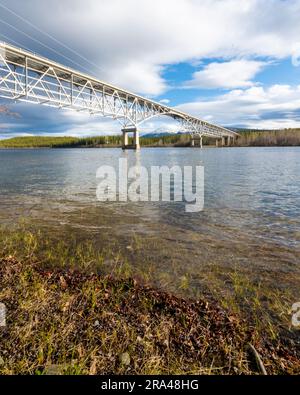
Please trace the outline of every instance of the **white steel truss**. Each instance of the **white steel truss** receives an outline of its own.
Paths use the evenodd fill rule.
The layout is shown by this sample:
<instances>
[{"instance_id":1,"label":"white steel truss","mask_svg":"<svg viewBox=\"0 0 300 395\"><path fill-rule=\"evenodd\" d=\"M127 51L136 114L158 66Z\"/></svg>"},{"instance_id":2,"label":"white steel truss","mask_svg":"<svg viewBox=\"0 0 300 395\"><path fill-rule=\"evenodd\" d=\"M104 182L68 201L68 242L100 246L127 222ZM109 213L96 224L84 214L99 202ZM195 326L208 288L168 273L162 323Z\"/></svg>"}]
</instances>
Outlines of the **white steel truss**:
<instances>
[{"instance_id":1,"label":"white steel truss","mask_svg":"<svg viewBox=\"0 0 300 395\"><path fill-rule=\"evenodd\" d=\"M181 123L184 130L192 135L208 136L217 138L226 137L238 137L237 133L223 127L217 126L157 102L147 99L111 85L32 53L5 43L0 42L0 97L15 100L42 104L59 108L66 108L111 118L119 121L123 128L136 128L146 121L154 117L163 115L171 117Z\"/></svg>"}]
</instances>

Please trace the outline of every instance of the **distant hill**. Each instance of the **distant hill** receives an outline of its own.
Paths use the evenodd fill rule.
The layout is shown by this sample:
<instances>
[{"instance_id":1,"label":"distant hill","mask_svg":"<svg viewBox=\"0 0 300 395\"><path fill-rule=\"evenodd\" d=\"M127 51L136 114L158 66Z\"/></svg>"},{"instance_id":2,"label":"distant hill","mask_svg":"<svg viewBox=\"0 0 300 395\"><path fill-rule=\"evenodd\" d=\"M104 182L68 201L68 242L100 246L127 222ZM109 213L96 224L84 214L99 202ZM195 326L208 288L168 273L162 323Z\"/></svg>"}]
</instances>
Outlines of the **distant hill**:
<instances>
[{"instance_id":1,"label":"distant hill","mask_svg":"<svg viewBox=\"0 0 300 395\"><path fill-rule=\"evenodd\" d=\"M160 131L156 131L154 132L143 134L142 132L141 137L144 138L157 138L171 136L173 136L185 134L187 133L185 132L180 131L176 132Z\"/></svg>"}]
</instances>

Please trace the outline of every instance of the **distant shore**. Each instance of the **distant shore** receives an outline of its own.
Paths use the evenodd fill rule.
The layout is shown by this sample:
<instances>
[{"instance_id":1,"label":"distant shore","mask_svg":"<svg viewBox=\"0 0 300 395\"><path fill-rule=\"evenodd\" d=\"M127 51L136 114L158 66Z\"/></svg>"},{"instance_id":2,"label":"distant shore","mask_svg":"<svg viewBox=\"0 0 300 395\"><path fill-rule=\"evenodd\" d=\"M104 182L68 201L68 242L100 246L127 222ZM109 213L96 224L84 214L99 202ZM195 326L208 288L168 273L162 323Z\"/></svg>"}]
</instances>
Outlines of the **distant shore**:
<instances>
[{"instance_id":1,"label":"distant shore","mask_svg":"<svg viewBox=\"0 0 300 395\"><path fill-rule=\"evenodd\" d=\"M33 149L42 148L118 148L122 147L122 136L105 136L81 138L69 137L34 136L18 137L8 139L0 140L0 149L5 148L14 148L12 149L23 148ZM236 147L243 147L292 146L300 146L300 129L287 129L285 130L238 130L239 136L233 145ZM149 135L140 138L141 147L191 147L190 135L184 134L163 134L159 136L155 135L152 137ZM205 147L215 147L215 139L204 137L203 142Z\"/></svg>"}]
</instances>

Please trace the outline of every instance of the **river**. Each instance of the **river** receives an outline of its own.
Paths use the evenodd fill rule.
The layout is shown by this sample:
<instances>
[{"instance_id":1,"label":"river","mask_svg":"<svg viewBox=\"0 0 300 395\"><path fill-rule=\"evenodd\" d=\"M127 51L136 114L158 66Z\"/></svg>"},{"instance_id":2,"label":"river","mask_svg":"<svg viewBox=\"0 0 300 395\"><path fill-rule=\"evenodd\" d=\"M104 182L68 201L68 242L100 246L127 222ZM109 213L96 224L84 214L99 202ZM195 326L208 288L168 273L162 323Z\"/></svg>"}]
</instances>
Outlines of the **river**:
<instances>
[{"instance_id":1,"label":"river","mask_svg":"<svg viewBox=\"0 0 300 395\"><path fill-rule=\"evenodd\" d=\"M176 291L182 283L177 278L188 277L196 292L200 292L202 286L206 286L212 266L220 271L239 270L249 273L259 281L275 282L280 287L297 287L299 283L300 258L300 147L276 147L254 148L193 149L189 148L144 148L139 152L129 151L124 153L119 149L58 149L0 150L0 219L2 224L14 223L25 217L39 226L47 229L58 237L74 235L82 240L92 240L95 246L113 245L123 252L134 267L148 269L151 280L159 285ZM146 166L190 166L203 165L205 170L205 201L204 210L196 213L185 213L184 203L164 202L110 202L102 203L96 200L97 177L96 170L103 165L117 167L119 158L127 158L129 165Z\"/></svg>"}]
</instances>

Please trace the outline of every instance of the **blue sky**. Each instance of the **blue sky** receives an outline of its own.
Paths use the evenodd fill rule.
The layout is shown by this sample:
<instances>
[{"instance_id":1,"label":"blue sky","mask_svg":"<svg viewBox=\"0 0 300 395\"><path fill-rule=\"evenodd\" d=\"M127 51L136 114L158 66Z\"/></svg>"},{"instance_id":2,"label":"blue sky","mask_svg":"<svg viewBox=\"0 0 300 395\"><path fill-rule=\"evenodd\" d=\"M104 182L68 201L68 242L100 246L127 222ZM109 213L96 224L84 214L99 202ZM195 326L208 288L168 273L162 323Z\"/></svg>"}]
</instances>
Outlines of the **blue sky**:
<instances>
[{"instance_id":1,"label":"blue sky","mask_svg":"<svg viewBox=\"0 0 300 395\"><path fill-rule=\"evenodd\" d=\"M76 69L87 72L103 80L194 114L209 121L229 127L270 128L300 127L300 0L90 0L53 0L49 2L37 0L0 0L0 40L23 47ZM23 103L15 104L0 99L0 106L5 106L8 110L0 112L0 139L18 135L44 134L81 136L119 133L119 124L103 118ZM167 118L154 120L142 126L145 132L160 130L175 131L180 127L173 121Z\"/></svg>"}]
</instances>

